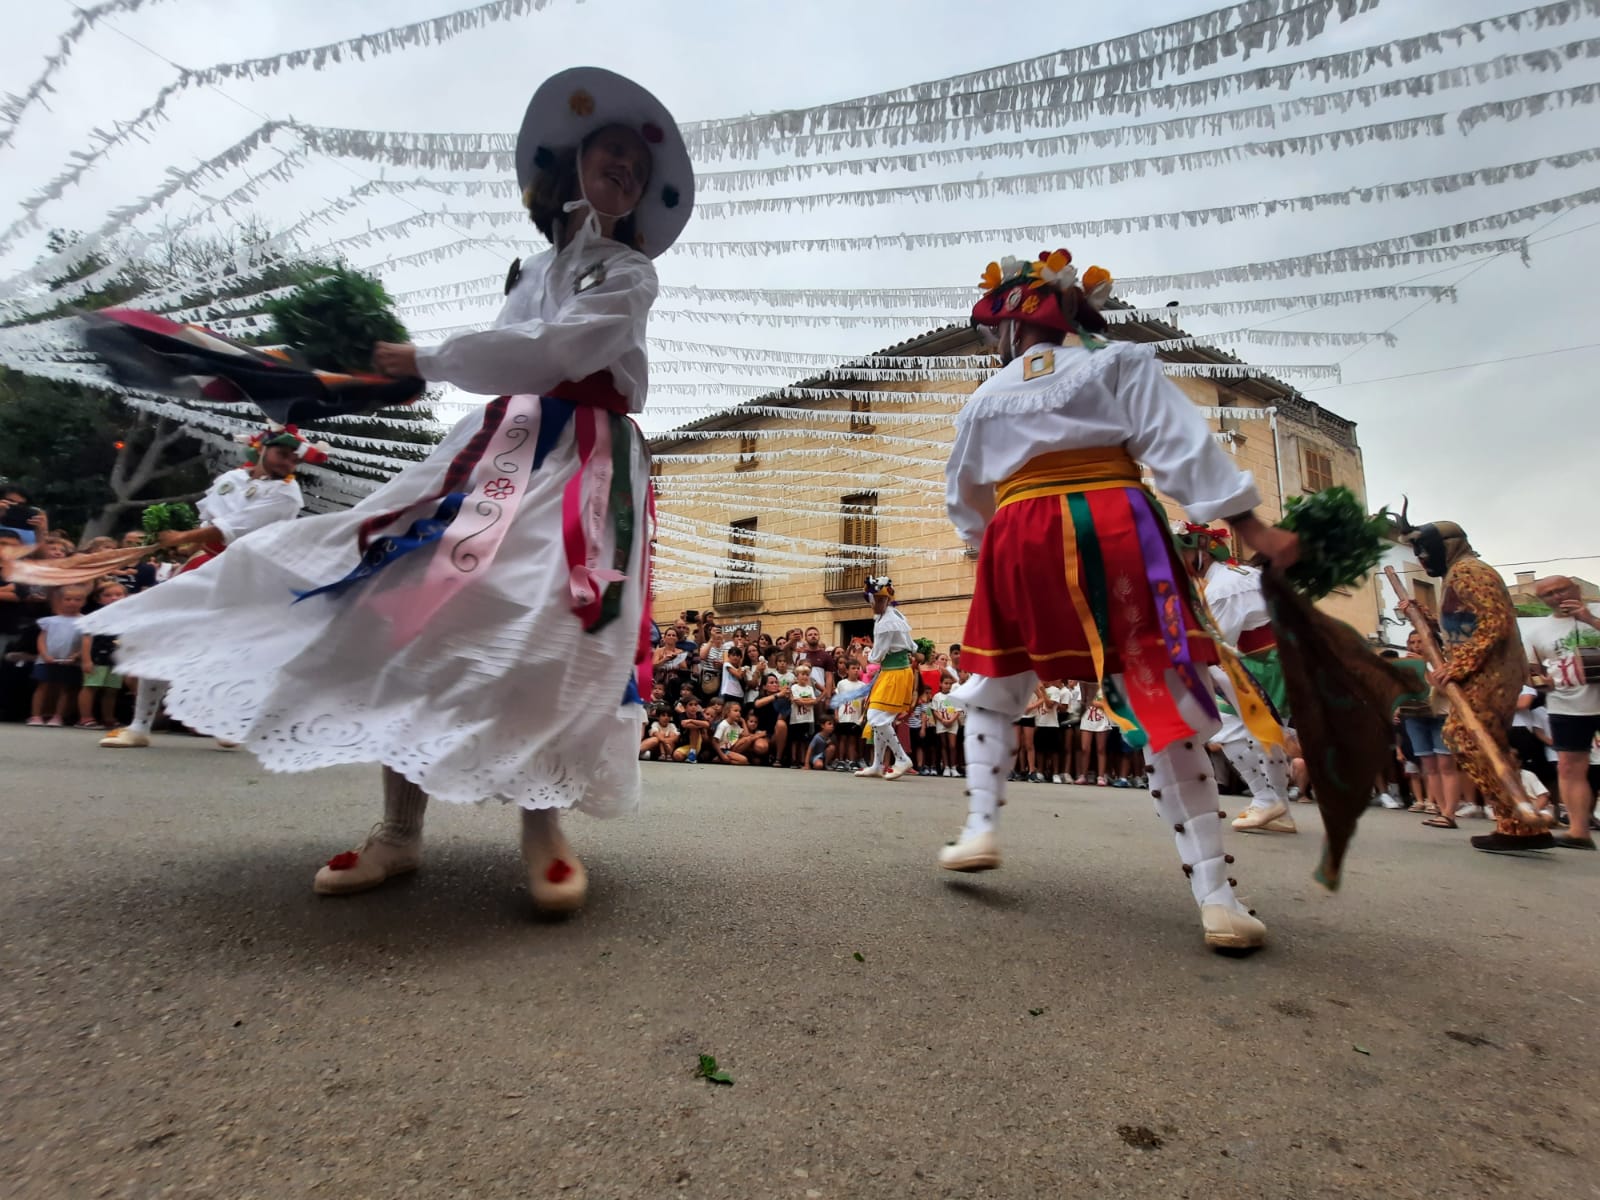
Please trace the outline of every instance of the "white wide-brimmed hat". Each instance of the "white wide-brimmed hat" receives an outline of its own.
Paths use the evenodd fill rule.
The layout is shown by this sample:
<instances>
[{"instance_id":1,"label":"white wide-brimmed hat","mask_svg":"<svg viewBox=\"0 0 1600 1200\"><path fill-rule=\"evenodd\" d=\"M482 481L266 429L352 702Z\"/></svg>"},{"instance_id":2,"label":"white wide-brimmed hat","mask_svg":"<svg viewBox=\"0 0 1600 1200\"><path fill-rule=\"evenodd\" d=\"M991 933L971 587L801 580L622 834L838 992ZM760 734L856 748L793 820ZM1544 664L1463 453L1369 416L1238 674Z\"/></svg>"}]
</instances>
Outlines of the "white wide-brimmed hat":
<instances>
[{"instance_id":1,"label":"white wide-brimmed hat","mask_svg":"<svg viewBox=\"0 0 1600 1200\"><path fill-rule=\"evenodd\" d=\"M633 215L640 241L636 247L651 258L659 256L680 236L694 208L694 178L692 164L677 125L668 110L647 90L623 76L599 67L578 67L562 71L542 83L530 102L517 141L516 162L519 189L525 193L539 173L556 167L555 153L577 148L589 134L610 125L623 125L636 131L646 143L653 159L650 181Z\"/></svg>"}]
</instances>

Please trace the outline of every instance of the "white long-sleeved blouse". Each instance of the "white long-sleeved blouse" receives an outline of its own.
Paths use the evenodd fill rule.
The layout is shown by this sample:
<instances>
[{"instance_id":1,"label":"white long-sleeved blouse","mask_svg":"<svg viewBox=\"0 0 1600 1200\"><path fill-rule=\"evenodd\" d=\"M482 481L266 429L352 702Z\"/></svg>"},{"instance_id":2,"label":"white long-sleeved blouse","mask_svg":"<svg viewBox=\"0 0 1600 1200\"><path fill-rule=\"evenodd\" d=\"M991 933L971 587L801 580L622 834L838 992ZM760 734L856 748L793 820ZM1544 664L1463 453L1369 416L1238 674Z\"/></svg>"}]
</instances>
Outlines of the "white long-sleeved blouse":
<instances>
[{"instance_id":1,"label":"white long-sleeved blouse","mask_svg":"<svg viewBox=\"0 0 1600 1200\"><path fill-rule=\"evenodd\" d=\"M964 542L976 546L995 510L995 487L1034 458L1054 451L1123 447L1150 471L1157 488L1178 502L1197 524L1244 513L1261 502L1251 473L1240 470L1217 441L1189 398L1166 378L1153 351L1136 343L1116 342L1093 352L1078 346L1033 347L982 384L956 420L956 436L946 471L947 512ZM1025 362L1038 371L1042 352L1048 352L1054 364L1049 374L1024 380Z\"/></svg>"},{"instance_id":2,"label":"white long-sleeved blouse","mask_svg":"<svg viewBox=\"0 0 1600 1200\"><path fill-rule=\"evenodd\" d=\"M1242 633L1270 624L1270 615L1260 582L1260 570L1247 566L1231 567L1221 562L1212 562L1207 568L1204 595L1224 640L1236 646Z\"/></svg>"},{"instance_id":3,"label":"white long-sleeved blouse","mask_svg":"<svg viewBox=\"0 0 1600 1200\"><path fill-rule=\"evenodd\" d=\"M891 653L915 651L916 647L908 620L892 604L882 614L875 617L870 661L881 662Z\"/></svg>"},{"instance_id":4,"label":"white long-sleeved blouse","mask_svg":"<svg viewBox=\"0 0 1600 1200\"><path fill-rule=\"evenodd\" d=\"M647 256L584 229L560 252L552 248L524 262L492 329L456 335L435 348L417 348L419 374L429 382L445 382L481 395L543 395L563 380L575 382L606 368L634 413L644 410L647 386L646 320L659 288L654 266Z\"/></svg>"}]
</instances>

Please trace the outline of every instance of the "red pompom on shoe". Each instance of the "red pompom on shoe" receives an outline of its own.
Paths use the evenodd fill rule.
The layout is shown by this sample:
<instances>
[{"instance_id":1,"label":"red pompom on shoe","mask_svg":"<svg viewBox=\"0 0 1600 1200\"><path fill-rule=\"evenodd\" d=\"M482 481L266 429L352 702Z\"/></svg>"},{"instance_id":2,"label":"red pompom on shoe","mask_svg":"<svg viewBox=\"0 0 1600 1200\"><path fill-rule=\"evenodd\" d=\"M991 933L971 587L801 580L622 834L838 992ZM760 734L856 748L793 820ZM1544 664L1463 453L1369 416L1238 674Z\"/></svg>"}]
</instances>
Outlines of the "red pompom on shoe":
<instances>
[{"instance_id":1,"label":"red pompom on shoe","mask_svg":"<svg viewBox=\"0 0 1600 1200\"><path fill-rule=\"evenodd\" d=\"M338 871L349 870L356 866L360 855L355 851L347 851L336 855L328 861L327 866L330 870Z\"/></svg>"},{"instance_id":2,"label":"red pompom on shoe","mask_svg":"<svg viewBox=\"0 0 1600 1200\"><path fill-rule=\"evenodd\" d=\"M552 860L547 869L545 875L548 882L552 884L560 884L564 882L574 873L573 868L569 863L558 858Z\"/></svg>"}]
</instances>

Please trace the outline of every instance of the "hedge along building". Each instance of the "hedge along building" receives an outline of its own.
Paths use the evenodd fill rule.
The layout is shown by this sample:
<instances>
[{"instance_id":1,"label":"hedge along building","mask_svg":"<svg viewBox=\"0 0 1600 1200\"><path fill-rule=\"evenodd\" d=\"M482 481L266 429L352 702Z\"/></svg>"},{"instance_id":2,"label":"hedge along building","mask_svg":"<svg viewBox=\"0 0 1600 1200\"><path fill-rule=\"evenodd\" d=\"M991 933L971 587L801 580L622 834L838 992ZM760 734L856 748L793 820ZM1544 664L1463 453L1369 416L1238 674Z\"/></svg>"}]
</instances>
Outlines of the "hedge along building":
<instances>
[{"instance_id":1,"label":"hedge along building","mask_svg":"<svg viewBox=\"0 0 1600 1200\"><path fill-rule=\"evenodd\" d=\"M652 441L658 498L656 613L659 620L683 610L714 609L723 625L774 633L815 624L832 645L870 631L871 613L861 594L866 576L888 574L895 580L898 601L917 635L931 638L941 649L960 640L974 584L975 554L963 547L943 513L943 471L959 408L993 364L974 329L963 325L938 329L658 435ZM1362 460L1353 423L1306 399L1297 390L1226 353L1201 345L1157 349L1175 383L1201 408L1218 438L1258 481L1264 519L1277 520L1284 498L1342 484L1366 501ZM1377 606L1369 588L1329 596L1321 606L1369 636L1377 629ZM1171 343L1189 336L1160 320L1127 320L1112 325L1112 339ZM1179 519L1182 511L1163 495L1168 514Z\"/></svg>"}]
</instances>

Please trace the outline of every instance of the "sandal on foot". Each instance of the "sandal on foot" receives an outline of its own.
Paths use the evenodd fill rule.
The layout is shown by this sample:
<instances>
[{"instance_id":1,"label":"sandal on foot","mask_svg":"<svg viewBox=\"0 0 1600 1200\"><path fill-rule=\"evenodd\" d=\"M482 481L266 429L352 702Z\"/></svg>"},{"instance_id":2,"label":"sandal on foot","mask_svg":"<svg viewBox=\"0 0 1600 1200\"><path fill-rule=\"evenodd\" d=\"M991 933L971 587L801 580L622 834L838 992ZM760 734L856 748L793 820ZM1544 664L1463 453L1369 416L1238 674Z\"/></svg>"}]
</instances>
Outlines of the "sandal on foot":
<instances>
[{"instance_id":1,"label":"sandal on foot","mask_svg":"<svg viewBox=\"0 0 1600 1200\"><path fill-rule=\"evenodd\" d=\"M1455 820L1440 815L1423 821L1419 824L1426 827L1448 829L1456 829L1458 826Z\"/></svg>"},{"instance_id":2,"label":"sandal on foot","mask_svg":"<svg viewBox=\"0 0 1600 1200\"><path fill-rule=\"evenodd\" d=\"M338 854L316 873L313 885L314 892L321 895L344 895L372 889L398 875L414 871L420 866L421 838L401 846L378 840L376 828L358 849Z\"/></svg>"}]
</instances>

